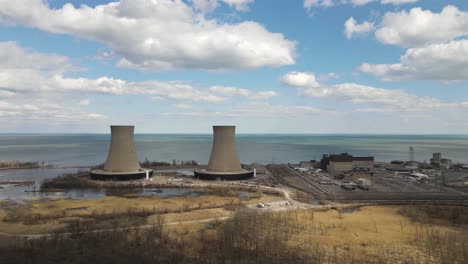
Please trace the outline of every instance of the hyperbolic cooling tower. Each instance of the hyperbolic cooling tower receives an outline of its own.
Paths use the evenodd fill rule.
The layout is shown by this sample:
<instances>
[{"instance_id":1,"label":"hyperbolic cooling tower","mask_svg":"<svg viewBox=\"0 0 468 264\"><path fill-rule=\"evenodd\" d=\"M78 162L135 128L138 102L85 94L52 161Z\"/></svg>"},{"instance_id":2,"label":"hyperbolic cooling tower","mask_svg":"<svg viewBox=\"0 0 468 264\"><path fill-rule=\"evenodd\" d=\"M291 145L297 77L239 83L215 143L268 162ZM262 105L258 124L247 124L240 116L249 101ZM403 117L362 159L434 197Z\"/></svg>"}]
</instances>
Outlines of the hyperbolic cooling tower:
<instances>
[{"instance_id":1,"label":"hyperbolic cooling tower","mask_svg":"<svg viewBox=\"0 0 468 264\"><path fill-rule=\"evenodd\" d=\"M111 126L111 142L106 162L102 170L93 170L90 174L92 179L97 179L101 180L104 179L125 180L136 179L145 177L147 173L152 174L152 171L142 169L138 160L134 143L134 126Z\"/></svg>"},{"instance_id":2,"label":"hyperbolic cooling tower","mask_svg":"<svg viewBox=\"0 0 468 264\"><path fill-rule=\"evenodd\" d=\"M207 169L205 170L196 170L194 175L202 179L215 180L215 179L236 180L249 178L253 176L253 171L249 171L242 168L238 156L235 141L235 126L213 126L213 140L212 149Z\"/></svg>"},{"instance_id":3,"label":"hyperbolic cooling tower","mask_svg":"<svg viewBox=\"0 0 468 264\"><path fill-rule=\"evenodd\" d=\"M111 172L124 172L139 171L141 167L140 166L136 153L134 143L134 126L111 126L111 143L108 154L107 160L104 166L104 171Z\"/></svg>"}]
</instances>

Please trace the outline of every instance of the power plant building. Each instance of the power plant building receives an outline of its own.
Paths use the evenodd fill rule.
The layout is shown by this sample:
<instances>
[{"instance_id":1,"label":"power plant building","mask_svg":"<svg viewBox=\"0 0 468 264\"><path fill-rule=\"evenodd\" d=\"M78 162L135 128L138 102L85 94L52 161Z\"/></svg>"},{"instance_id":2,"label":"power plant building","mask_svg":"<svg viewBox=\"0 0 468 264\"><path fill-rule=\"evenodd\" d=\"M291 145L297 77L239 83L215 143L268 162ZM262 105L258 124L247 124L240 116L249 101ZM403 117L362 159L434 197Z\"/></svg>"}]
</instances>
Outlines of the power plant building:
<instances>
[{"instance_id":1,"label":"power plant building","mask_svg":"<svg viewBox=\"0 0 468 264\"><path fill-rule=\"evenodd\" d=\"M206 180L239 180L253 177L254 173L253 171L243 169L240 163L235 142L235 126L213 126L213 138L212 149L207 169L197 170L194 171L195 177Z\"/></svg>"},{"instance_id":2,"label":"power plant building","mask_svg":"<svg viewBox=\"0 0 468 264\"><path fill-rule=\"evenodd\" d=\"M452 160L443 158L442 157L441 153L433 153L433 157L430 160L431 165L432 165L437 168L444 169L448 169L452 167Z\"/></svg>"},{"instance_id":3,"label":"power plant building","mask_svg":"<svg viewBox=\"0 0 468 264\"><path fill-rule=\"evenodd\" d=\"M134 143L134 126L111 126L111 142L107 159L102 169L91 170L90 175L91 179L100 180L131 180L143 178L146 176L151 176L153 172L152 170L142 169L138 160Z\"/></svg>"},{"instance_id":4,"label":"power plant building","mask_svg":"<svg viewBox=\"0 0 468 264\"><path fill-rule=\"evenodd\" d=\"M335 155L336 154L328 155L323 155L321 162L321 168L331 172L345 172L352 171L357 168L364 169L372 170L374 167L374 157L355 157L346 153Z\"/></svg>"}]
</instances>

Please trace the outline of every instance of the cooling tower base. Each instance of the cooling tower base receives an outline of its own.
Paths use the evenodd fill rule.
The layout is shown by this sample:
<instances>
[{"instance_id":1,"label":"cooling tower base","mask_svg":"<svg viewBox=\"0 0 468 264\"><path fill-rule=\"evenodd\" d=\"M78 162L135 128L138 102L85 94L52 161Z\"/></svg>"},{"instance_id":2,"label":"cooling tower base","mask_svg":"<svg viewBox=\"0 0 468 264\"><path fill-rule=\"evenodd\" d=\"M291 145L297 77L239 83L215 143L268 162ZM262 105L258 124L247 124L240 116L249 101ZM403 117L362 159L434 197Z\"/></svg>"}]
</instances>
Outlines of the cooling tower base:
<instances>
[{"instance_id":1,"label":"cooling tower base","mask_svg":"<svg viewBox=\"0 0 468 264\"><path fill-rule=\"evenodd\" d=\"M93 180L104 180L106 181L110 180L119 181L124 181L141 179L146 177L146 170L142 170L134 172L108 172L98 169L90 171L90 178ZM148 170L148 173L150 177L153 175L153 170Z\"/></svg>"},{"instance_id":2,"label":"cooling tower base","mask_svg":"<svg viewBox=\"0 0 468 264\"><path fill-rule=\"evenodd\" d=\"M251 178L255 175L253 171L247 171L247 170L236 172L218 172L202 170L196 170L194 171L195 177L196 177L202 180L228 180L226 181L242 180L246 179Z\"/></svg>"}]
</instances>

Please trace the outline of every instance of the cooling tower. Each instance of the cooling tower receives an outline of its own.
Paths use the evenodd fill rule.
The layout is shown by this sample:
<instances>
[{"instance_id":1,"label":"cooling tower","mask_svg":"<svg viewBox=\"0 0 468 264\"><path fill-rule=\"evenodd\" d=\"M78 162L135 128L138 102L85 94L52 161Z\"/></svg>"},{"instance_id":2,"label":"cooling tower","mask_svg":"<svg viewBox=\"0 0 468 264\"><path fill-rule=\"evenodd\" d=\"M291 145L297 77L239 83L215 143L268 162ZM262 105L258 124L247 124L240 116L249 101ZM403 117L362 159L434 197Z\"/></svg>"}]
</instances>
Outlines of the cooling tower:
<instances>
[{"instance_id":1,"label":"cooling tower","mask_svg":"<svg viewBox=\"0 0 468 264\"><path fill-rule=\"evenodd\" d=\"M113 172L124 172L139 171L140 169L140 165L136 153L134 143L134 126L111 126L111 142L108 154L107 160L104 166L104 171Z\"/></svg>"},{"instance_id":2,"label":"cooling tower","mask_svg":"<svg viewBox=\"0 0 468 264\"><path fill-rule=\"evenodd\" d=\"M140 166L135 149L134 140L134 126L111 126L111 141L109 149L108 156L103 169L92 170L90 173L92 179L103 180L129 180L142 178L146 176L147 172L152 176L152 170L142 169Z\"/></svg>"},{"instance_id":3,"label":"cooling tower","mask_svg":"<svg viewBox=\"0 0 468 264\"><path fill-rule=\"evenodd\" d=\"M213 126L213 138L212 149L207 169L205 170L195 170L195 176L201 179L212 180L220 179L223 180L238 180L253 177L253 171L249 171L242 168L239 159L235 142L235 126Z\"/></svg>"}]
</instances>

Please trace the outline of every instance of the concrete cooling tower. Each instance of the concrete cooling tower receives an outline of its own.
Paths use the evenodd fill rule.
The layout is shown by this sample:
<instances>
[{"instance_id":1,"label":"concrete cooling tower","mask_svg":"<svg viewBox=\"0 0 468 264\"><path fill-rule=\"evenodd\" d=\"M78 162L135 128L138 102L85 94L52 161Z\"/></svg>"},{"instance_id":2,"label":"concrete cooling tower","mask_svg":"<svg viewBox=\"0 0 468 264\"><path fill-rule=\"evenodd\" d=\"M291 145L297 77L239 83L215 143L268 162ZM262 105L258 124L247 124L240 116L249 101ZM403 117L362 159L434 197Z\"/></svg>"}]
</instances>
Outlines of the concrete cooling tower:
<instances>
[{"instance_id":1,"label":"concrete cooling tower","mask_svg":"<svg viewBox=\"0 0 468 264\"><path fill-rule=\"evenodd\" d=\"M152 175L152 170L142 169L140 166L135 149L134 140L134 126L111 126L111 142L108 154L108 156L103 169L92 170L90 173L91 179L102 180L130 180L137 179Z\"/></svg>"},{"instance_id":2,"label":"concrete cooling tower","mask_svg":"<svg viewBox=\"0 0 468 264\"><path fill-rule=\"evenodd\" d=\"M239 180L253 177L253 171L249 171L242 168L238 156L235 141L235 126L213 126L213 140L212 149L207 169L199 170L194 171L196 177L207 180Z\"/></svg>"}]
</instances>

